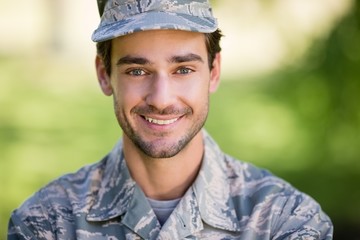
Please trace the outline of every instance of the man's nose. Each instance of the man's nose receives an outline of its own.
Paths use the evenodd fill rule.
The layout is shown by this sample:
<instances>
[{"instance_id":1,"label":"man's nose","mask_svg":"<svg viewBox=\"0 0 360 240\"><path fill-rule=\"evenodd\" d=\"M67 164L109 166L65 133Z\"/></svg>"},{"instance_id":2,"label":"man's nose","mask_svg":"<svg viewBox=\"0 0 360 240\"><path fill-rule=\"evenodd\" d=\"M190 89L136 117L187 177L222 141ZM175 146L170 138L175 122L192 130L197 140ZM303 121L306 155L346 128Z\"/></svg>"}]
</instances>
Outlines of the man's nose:
<instances>
[{"instance_id":1,"label":"man's nose","mask_svg":"<svg viewBox=\"0 0 360 240\"><path fill-rule=\"evenodd\" d=\"M170 106L174 103L175 99L173 85L169 76L166 74L158 73L160 74L154 74L153 79L152 77L151 82L148 94L146 98L146 103L158 109L158 110L162 110L169 106Z\"/></svg>"}]
</instances>

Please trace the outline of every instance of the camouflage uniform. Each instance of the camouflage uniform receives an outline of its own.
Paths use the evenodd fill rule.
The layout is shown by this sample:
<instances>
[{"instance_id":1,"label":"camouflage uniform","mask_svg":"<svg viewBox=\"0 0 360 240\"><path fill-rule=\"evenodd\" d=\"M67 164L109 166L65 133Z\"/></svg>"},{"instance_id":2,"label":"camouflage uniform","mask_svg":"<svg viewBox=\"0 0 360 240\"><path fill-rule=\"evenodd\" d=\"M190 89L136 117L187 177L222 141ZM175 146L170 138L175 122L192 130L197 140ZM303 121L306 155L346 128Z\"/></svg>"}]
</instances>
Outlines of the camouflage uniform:
<instances>
[{"instance_id":1,"label":"camouflage uniform","mask_svg":"<svg viewBox=\"0 0 360 240\"><path fill-rule=\"evenodd\" d=\"M205 146L205 152L200 171L194 183L189 188L162 228L161 227L143 192L131 177L122 154L122 141L100 162L83 168L76 173L63 176L43 188L28 200L18 209L14 211L10 219L8 235L9 239L118 239L156 239L165 240L188 239L225 239L254 240L277 239L332 239L332 225L330 220L322 211L319 205L311 198L295 189L287 183L265 171L243 162L236 160L222 152L207 133L203 131Z\"/></svg>"}]
</instances>

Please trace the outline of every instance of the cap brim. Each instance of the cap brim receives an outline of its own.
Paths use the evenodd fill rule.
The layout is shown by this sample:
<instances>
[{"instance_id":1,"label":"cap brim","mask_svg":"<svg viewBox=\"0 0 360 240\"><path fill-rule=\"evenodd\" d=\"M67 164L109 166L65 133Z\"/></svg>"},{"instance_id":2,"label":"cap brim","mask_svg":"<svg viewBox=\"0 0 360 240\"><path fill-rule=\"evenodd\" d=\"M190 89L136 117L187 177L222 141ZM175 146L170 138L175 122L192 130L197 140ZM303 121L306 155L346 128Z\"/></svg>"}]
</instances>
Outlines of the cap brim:
<instances>
[{"instance_id":1,"label":"cap brim","mask_svg":"<svg viewBox=\"0 0 360 240\"><path fill-rule=\"evenodd\" d=\"M138 14L131 17L123 20L119 20L113 23L101 25L94 32L91 39L95 42L100 42L116 38L117 37L129 34L140 31L152 30L161 29L168 29L190 31L196 32L209 33L214 32L217 28L217 22L215 18L198 17L190 15L185 14L161 12L145 12L147 13Z\"/></svg>"}]
</instances>

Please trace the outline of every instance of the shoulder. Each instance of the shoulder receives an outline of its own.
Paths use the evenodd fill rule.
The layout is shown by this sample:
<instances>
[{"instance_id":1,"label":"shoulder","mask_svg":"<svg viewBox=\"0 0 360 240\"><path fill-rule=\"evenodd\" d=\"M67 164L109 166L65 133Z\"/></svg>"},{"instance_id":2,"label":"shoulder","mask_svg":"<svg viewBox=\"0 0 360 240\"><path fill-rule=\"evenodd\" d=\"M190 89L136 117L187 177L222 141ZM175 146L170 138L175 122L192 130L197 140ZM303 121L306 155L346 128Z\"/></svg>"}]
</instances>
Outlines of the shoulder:
<instances>
[{"instance_id":1,"label":"shoulder","mask_svg":"<svg viewBox=\"0 0 360 240\"><path fill-rule=\"evenodd\" d=\"M57 231L56 226L61 222L71 222L75 215L86 211L92 201L93 193L98 190L102 176L103 170L108 158L104 158L103 160L97 163L83 167L75 173L67 174L49 183L36 192L21 205L18 209L14 210L11 216L9 224L9 237L14 236L26 235L27 237L31 236L37 239L52 239L51 235Z\"/></svg>"},{"instance_id":2,"label":"shoulder","mask_svg":"<svg viewBox=\"0 0 360 240\"><path fill-rule=\"evenodd\" d=\"M234 206L239 206L236 210L241 219L245 220L244 222L258 221L259 219L263 219L260 223L267 223L258 228L270 228L273 235L274 239L283 239L291 236L297 239L296 237L306 236L310 239L331 239L332 231L332 224L330 219L323 211L318 203L310 196L300 191L284 180L274 175L268 171L255 166L249 163L242 162L229 156L225 155L225 161L227 168L227 175Z\"/></svg>"},{"instance_id":3,"label":"shoulder","mask_svg":"<svg viewBox=\"0 0 360 240\"><path fill-rule=\"evenodd\" d=\"M224 155L225 170L227 178L232 189L234 193L238 191L244 191L249 194L262 190L269 189L267 188L271 187L273 191L283 191L287 190L293 191L295 190L289 183L282 179L274 175L269 171L265 169L256 166L250 163L244 162L234 158L228 155Z\"/></svg>"},{"instance_id":4,"label":"shoulder","mask_svg":"<svg viewBox=\"0 0 360 240\"><path fill-rule=\"evenodd\" d=\"M63 203L76 201L80 201L85 197L85 195L95 191L99 188L101 181L104 169L107 163L107 157L96 163L82 167L77 171L73 173L69 173L62 176L52 181L38 191L24 203L38 201L45 205L51 204L55 202L59 203Z\"/></svg>"},{"instance_id":5,"label":"shoulder","mask_svg":"<svg viewBox=\"0 0 360 240\"><path fill-rule=\"evenodd\" d=\"M283 179L276 176L266 169L260 168L252 164L240 161L230 156L225 155L226 174L232 196L244 199L251 199L251 201L254 205L258 204L262 204L266 202L276 203L281 208L293 200L293 204L300 204L305 201L314 203L314 205L318 205L311 197L297 189L288 182Z\"/></svg>"}]
</instances>

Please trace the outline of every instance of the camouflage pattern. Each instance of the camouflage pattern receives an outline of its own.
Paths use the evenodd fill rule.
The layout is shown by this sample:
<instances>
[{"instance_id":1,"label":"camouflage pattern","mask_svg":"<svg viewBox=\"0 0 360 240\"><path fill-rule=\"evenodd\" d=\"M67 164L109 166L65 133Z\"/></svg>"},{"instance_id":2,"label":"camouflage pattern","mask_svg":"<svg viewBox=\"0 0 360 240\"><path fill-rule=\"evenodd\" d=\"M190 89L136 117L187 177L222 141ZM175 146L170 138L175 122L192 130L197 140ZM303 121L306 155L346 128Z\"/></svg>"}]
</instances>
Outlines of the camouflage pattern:
<instances>
[{"instance_id":1,"label":"camouflage pattern","mask_svg":"<svg viewBox=\"0 0 360 240\"><path fill-rule=\"evenodd\" d=\"M109 0L105 3L104 0L98 0L98 5L101 16L101 21L99 27L93 32L92 39L95 43L115 38L124 35L139 31L159 29L174 29L207 33L214 32L217 28L217 20L213 17L211 7L208 0L197 0L193 1L185 0L178 0L174 1L168 0Z\"/></svg>"},{"instance_id":2,"label":"camouflage pattern","mask_svg":"<svg viewBox=\"0 0 360 240\"><path fill-rule=\"evenodd\" d=\"M216 239L261 240L270 239L307 240L332 239L332 223L313 199L295 189L289 184L266 171L247 163L236 160L222 152L208 134L203 130L205 145L204 157L198 176L161 229L161 227L143 192L131 177L122 153L122 145L121 140L110 153L100 162L83 168L76 173L63 176L43 188L28 200L18 209L13 212L9 224L8 239L85 239L154 239L165 240L188 239Z\"/></svg>"}]
</instances>

